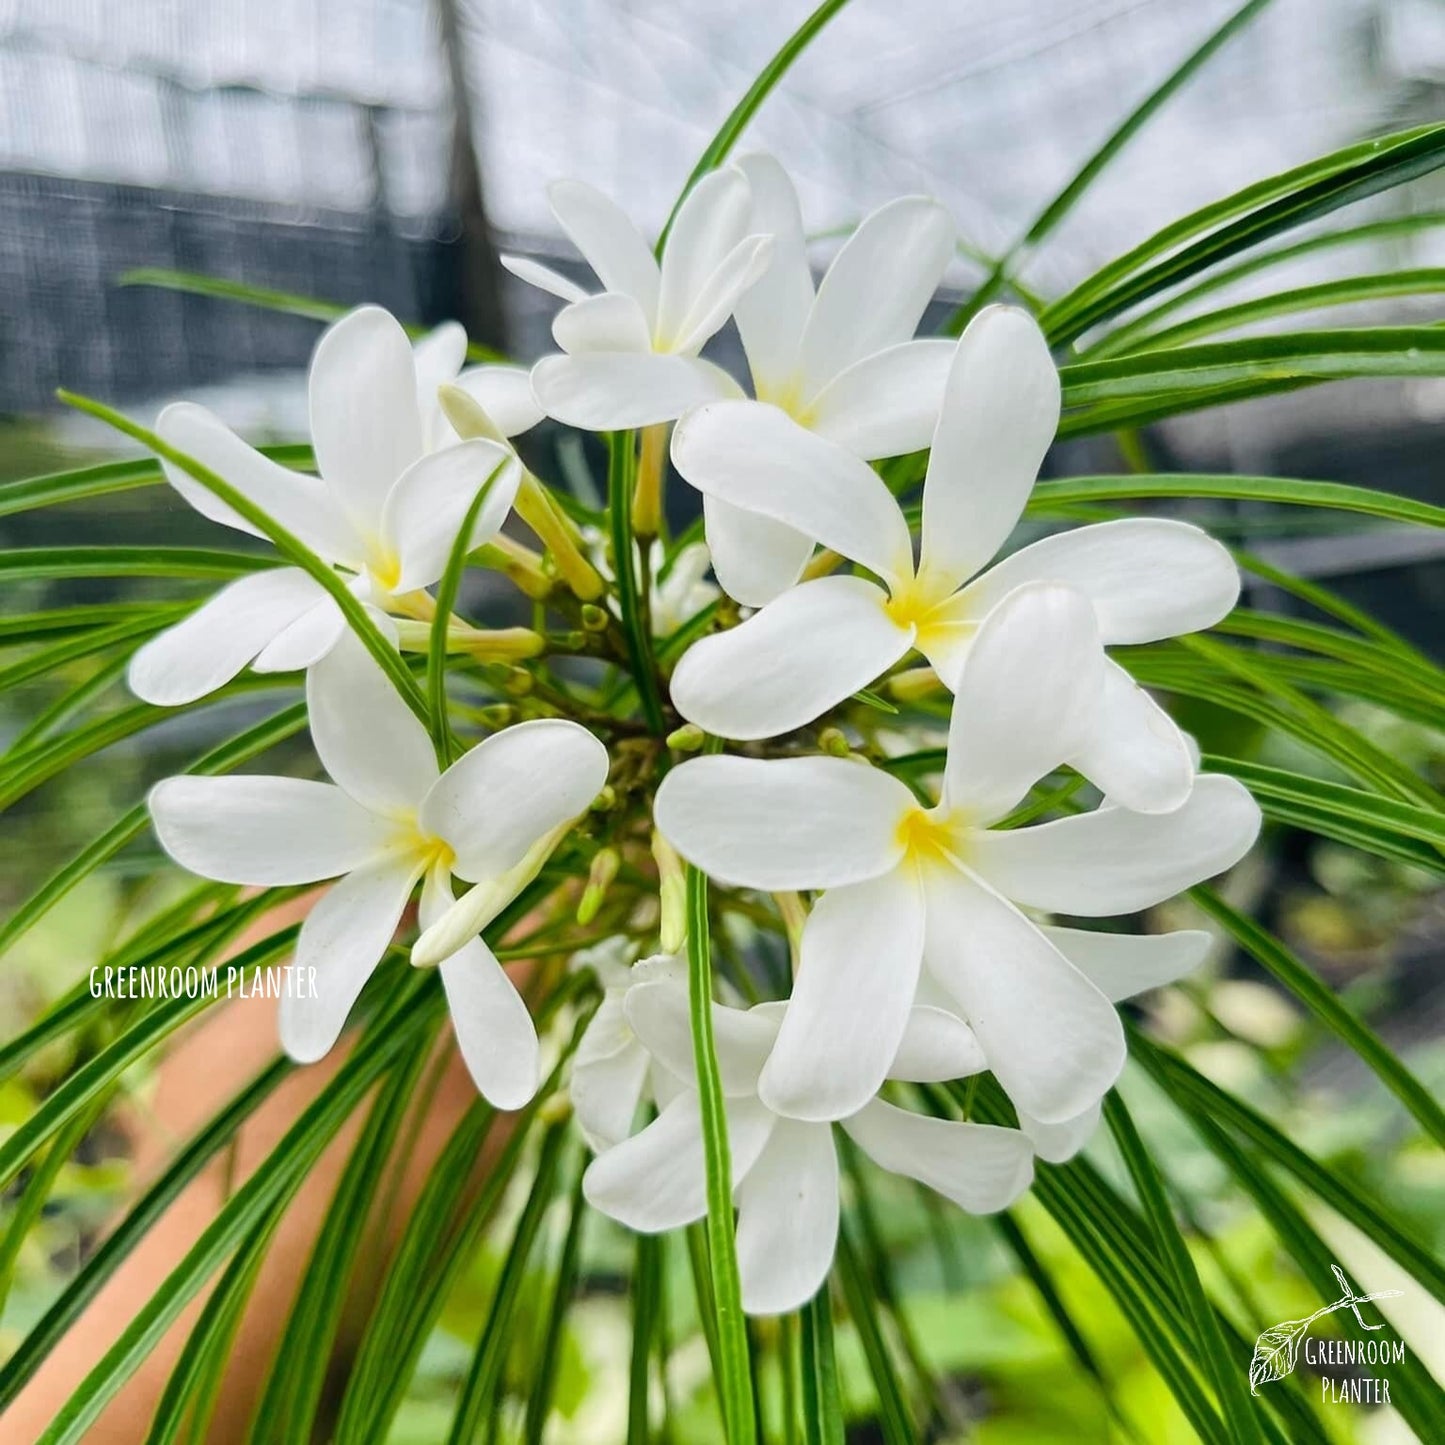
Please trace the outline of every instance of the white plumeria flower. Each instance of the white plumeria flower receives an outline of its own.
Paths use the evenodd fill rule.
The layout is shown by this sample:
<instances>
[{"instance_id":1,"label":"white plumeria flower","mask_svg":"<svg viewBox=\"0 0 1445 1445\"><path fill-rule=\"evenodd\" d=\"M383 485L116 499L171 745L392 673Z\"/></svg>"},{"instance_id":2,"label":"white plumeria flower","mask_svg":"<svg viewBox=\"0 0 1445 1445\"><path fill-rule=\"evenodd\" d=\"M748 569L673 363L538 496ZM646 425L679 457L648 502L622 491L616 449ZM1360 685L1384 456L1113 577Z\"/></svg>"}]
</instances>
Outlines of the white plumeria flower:
<instances>
[{"instance_id":1,"label":"white plumeria flower","mask_svg":"<svg viewBox=\"0 0 1445 1445\"><path fill-rule=\"evenodd\" d=\"M490 440L457 441L435 401L438 384L455 381L512 424L521 420L523 400L513 368L482 368L457 376L465 354L465 334L454 323L438 329L413 348L399 322L377 306L353 310L322 334L309 373L310 431L320 476L291 471L264 457L201 406L182 402L165 407L155 425L161 438L218 474L321 558L353 575L349 584L358 597L385 614L396 596L420 590L439 580L468 509L482 484L496 472L469 543L478 546L500 530L522 476L510 450ZM301 568L287 566L249 574L229 584L187 618L137 650L127 676L134 694L157 705L180 705L211 693L249 665L262 672L285 672L308 666L329 651L346 626L334 599ZM162 462L167 479L188 503L209 519L255 535L257 530L181 468Z\"/></svg>"},{"instance_id":2,"label":"white plumeria flower","mask_svg":"<svg viewBox=\"0 0 1445 1445\"><path fill-rule=\"evenodd\" d=\"M792 1005L761 1081L761 1098L780 1113L813 1120L847 1116L873 1095L884 1077L917 995L921 968L973 1030L990 1067L1019 1110L1044 1125L1067 1122L1087 1110L1113 1084L1126 1054L1120 1021L1108 997L1075 962L1071 936L1048 935L1021 908L1088 917L1136 912L1231 866L1249 849L1260 827L1260 808L1237 780L1202 775L1181 807L1170 813L1143 814L1108 805L1086 814L1013 830L990 829L1025 797L1032 785L1074 754L1092 724L1102 684L1092 607L1070 587L1035 583L1016 590L981 626L954 699L940 804L925 809L899 779L856 761L819 757L767 761L717 755L685 762L666 776L656 796L655 824L681 854L722 882L770 891L826 889L806 923Z\"/></svg>"},{"instance_id":3,"label":"white plumeria flower","mask_svg":"<svg viewBox=\"0 0 1445 1445\"><path fill-rule=\"evenodd\" d=\"M299 1062L317 1061L331 1049L364 985L391 942L413 888L423 879L420 915L423 928L431 927L453 907L451 876L491 886L497 913L532 879L572 821L584 811L606 781L608 761L604 746L577 723L553 719L522 723L491 736L440 774L428 736L365 650L349 634L307 673L307 697L312 738L331 783L258 776L172 777L153 788L148 804L160 843L177 862L206 878L253 886L297 885L337 879L304 920L295 954L298 971L316 990L293 990L280 1003L280 1032L284 1049ZM486 944L474 937L440 965L462 1057L482 1094L500 1108L518 1108L533 1096L538 1082L538 1038L524 1002Z\"/></svg>"},{"instance_id":4,"label":"white plumeria flower","mask_svg":"<svg viewBox=\"0 0 1445 1445\"><path fill-rule=\"evenodd\" d=\"M650 585L649 594L649 613L652 635L661 641L721 596L720 588L705 579L712 562L706 542L691 543L679 550L664 574L666 555L661 539L654 539L648 551ZM589 559L601 577L609 583L615 581L606 538L597 528L587 528L582 535ZM608 604L614 615L621 616L615 599L609 599Z\"/></svg>"},{"instance_id":5,"label":"white plumeria flower","mask_svg":"<svg viewBox=\"0 0 1445 1445\"><path fill-rule=\"evenodd\" d=\"M720 396L739 396L741 390L726 372L698 355L705 343L726 323L739 297L767 267L772 239L747 233L750 211L748 183L739 171L726 168L700 179L680 208L659 262L635 226L609 198L580 181L559 181L547 193L556 218L601 281L605 290L593 296L557 272L525 258L502 257L511 272L568 302L553 321L553 336L564 354L539 360L531 374L534 393L547 414L569 425L590 430L624 429L671 421L696 402Z\"/></svg>"},{"instance_id":6,"label":"white plumeria flower","mask_svg":"<svg viewBox=\"0 0 1445 1445\"><path fill-rule=\"evenodd\" d=\"M774 236L769 268L738 300L733 311L748 361L755 398L867 461L925 448L934 430L955 343L950 339L914 339L914 332L952 256L956 231L945 208L927 196L900 197L866 217L839 251L815 292L797 193L782 167L771 156L755 153L736 162L752 189L752 230ZM770 515L738 508L714 492L704 496L707 534L718 579L727 593L746 606L761 606L795 583L812 552L814 539ZM746 428L751 413L739 406L732 424Z\"/></svg>"},{"instance_id":7,"label":"white plumeria flower","mask_svg":"<svg viewBox=\"0 0 1445 1445\"><path fill-rule=\"evenodd\" d=\"M658 1074L646 1046L633 1030L625 1012L625 1000L633 987L664 982L681 988L685 1000L687 984L685 961L677 955L660 954L637 961L631 968L611 958L600 957L588 959L604 986L604 997L579 1043L573 1060L569 1090L575 1118L590 1148L598 1152L618 1144L630 1134L636 1111L646 1095L665 1103L678 1090L667 1073Z\"/></svg>"},{"instance_id":8,"label":"white plumeria flower","mask_svg":"<svg viewBox=\"0 0 1445 1445\"><path fill-rule=\"evenodd\" d=\"M759 1097L759 1077L793 1006L766 1002L746 1011L712 1004L715 1045L725 1101L737 1222L737 1250L743 1309L756 1316L795 1310L814 1296L826 1277L835 1252L839 1212L838 1168L831 1125L781 1116ZM656 1233L688 1225L706 1215L705 1166L686 987L664 980L628 989L624 1005L627 1023L670 1083L670 1096L651 1125L596 1157L584 1175L584 1195L593 1206L637 1232ZM924 1117L871 1097L841 1123L850 1136L882 1168L927 1185L972 1214L994 1213L1015 1201L1032 1182L1032 1148L1017 1130ZM981 1067L969 1035L945 1014L920 1008L897 1044L888 1072L895 1079L923 1082L955 1078Z\"/></svg>"},{"instance_id":9,"label":"white plumeria flower","mask_svg":"<svg viewBox=\"0 0 1445 1445\"><path fill-rule=\"evenodd\" d=\"M718 587L705 579L711 560L708 544L701 542L691 543L679 550L665 574L661 573L664 557L662 546L655 542L650 550L652 571L650 610L652 633L659 638L666 638L721 596Z\"/></svg>"},{"instance_id":10,"label":"white plumeria flower","mask_svg":"<svg viewBox=\"0 0 1445 1445\"><path fill-rule=\"evenodd\" d=\"M1178 930L1156 935L1110 933L1040 924L1040 931L1060 953L1112 1003L1118 1003L1142 993L1165 986L1193 971L1205 960L1214 940L1204 930ZM1049 1163L1062 1163L1080 1151L1099 1127L1102 1096L1071 1118L1047 1124L1019 1109L1019 1126L1031 1141L1036 1155ZM957 1006L926 970L920 975L917 998L952 1016L954 1028L965 1029L969 1026L953 1015Z\"/></svg>"},{"instance_id":11,"label":"white plumeria flower","mask_svg":"<svg viewBox=\"0 0 1445 1445\"><path fill-rule=\"evenodd\" d=\"M457 374L439 376L429 387L418 381L423 408L423 426L426 449L431 452L455 444L460 440L437 400L437 391L443 385L450 384L465 392L487 418L495 440L509 444L512 439L536 426L546 416L532 393L529 370L523 367L490 363L469 368ZM419 376L422 371L421 351L424 341L416 346Z\"/></svg>"},{"instance_id":12,"label":"white plumeria flower","mask_svg":"<svg viewBox=\"0 0 1445 1445\"><path fill-rule=\"evenodd\" d=\"M1071 584L1090 598L1104 645L1144 643L1207 627L1226 615L1237 599L1240 577L1226 550L1193 525L1162 519L1130 519L1077 528L1028 545L978 576L1018 521L1058 422L1060 399L1058 373L1037 325L1021 310L994 306L981 312L965 331L949 372L924 484L921 557L915 568L909 528L901 508L877 473L838 443L803 429L777 408L727 401L700 405L678 423L671 448L677 469L707 495L780 521L876 574L882 582L844 575L817 578L790 589L731 631L700 639L682 658L671 680L671 699L684 717L711 733L742 740L768 738L804 725L869 684L916 647L952 687L980 625L996 604L1022 583L1038 580ZM1116 800L1132 808L1167 811L1184 801L1193 773L1184 739L1172 721L1121 668L1108 667L1100 726L1072 762Z\"/></svg>"}]
</instances>

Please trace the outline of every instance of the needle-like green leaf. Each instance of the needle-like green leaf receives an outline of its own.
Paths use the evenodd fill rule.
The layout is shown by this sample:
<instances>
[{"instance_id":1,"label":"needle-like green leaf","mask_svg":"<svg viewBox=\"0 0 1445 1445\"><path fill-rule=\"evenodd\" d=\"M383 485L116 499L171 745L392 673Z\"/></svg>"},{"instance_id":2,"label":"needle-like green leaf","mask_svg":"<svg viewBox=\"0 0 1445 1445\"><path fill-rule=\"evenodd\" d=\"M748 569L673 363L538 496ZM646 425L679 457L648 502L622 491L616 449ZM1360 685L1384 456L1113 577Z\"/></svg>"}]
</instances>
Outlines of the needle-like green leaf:
<instances>
[{"instance_id":1,"label":"needle-like green leaf","mask_svg":"<svg viewBox=\"0 0 1445 1445\"><path fill-rule=\"evenodd\" d=\"M708 909L708 879L700 870L689 864L686 875L690 1015L703 1138L707 1203L706 1235L711 1296L718 1341L715 1363L728 1445L752 1445L756 1438L753 1397L734 1237L731 1158L723 1093L713 1034L712 1015L712 957Z\"/></svg>"}]
</instances>

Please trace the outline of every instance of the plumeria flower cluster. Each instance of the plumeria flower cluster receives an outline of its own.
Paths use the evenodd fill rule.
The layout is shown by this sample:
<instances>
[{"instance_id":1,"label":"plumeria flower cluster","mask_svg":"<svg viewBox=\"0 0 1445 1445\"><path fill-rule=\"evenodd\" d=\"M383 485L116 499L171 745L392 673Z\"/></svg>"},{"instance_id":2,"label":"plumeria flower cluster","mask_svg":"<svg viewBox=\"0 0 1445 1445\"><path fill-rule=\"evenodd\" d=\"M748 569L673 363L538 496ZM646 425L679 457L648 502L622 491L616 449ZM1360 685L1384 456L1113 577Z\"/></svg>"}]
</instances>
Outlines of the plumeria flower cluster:
<instances>
[{"instance_id":1,"label":"plumeria flower cluster","mask_svg":"<svg viewBox=\"0 0 1445 1445\"><path fill-rule=\"evenodd\" d=\"M313 474L283 470L194 406L168 407L157 431L197 468L167 463L171 484L212 521L258 531L205 485L217 474L339 575L375 624L365 647L311 569L283 566L246 575L135 655L131 685L152 702L184 702L223 687L242 670L303 670L312 741L329 782L279 777L172 777L151 794L156 831L170 855L202 876L253 887L327 885L301 926L296 957L318 988L282 1004L281 1041L298 1060L331 1050L369 979L399 937L417 966L438 966L462 1055L483 1095L503 1109L524 1106L538 1090L542 1048L524 1000L487 939L503 917L573 960L586 1018L563 1076L592 1160L584 1192L595 1207L636 1231L670 1231L702 1218L709 1198L701 1091L715 1069L725 1104L743 1307L760 1315L796 1309L823 1285L839 1235L839 1130L876 1164L979 1214L1006 1208L1030 1185L1036 1160L1059 1163L1086 1145L1127 1056L1118 1002L1183 976L1209 951L1205 932L1121 933L1089 921L1132 917L1239 862L1258 836L1260 809L1237 780L1200 773L1197 749L1114 651L1211 627L1235 605L1240 580L1226 550L1193 525L1150 516L1013 540L1060 419L1060 376L1037 322L1016 307L986 307L957 339L916 335L956 246L951 218L933 199L905 196L864 219L815 285L797 192L775 159L753 154L703 177L682 204L657 253L613 202L578 181L550 189L555 216L598 278L598 292L525 258L506 265L564 302L551 328L559 350L531 367L466 368L462 334L445 326L414 346L386 313L362 307L326 332L310 370ZM538 479L519 451L542 418L609 436L606 515ZM532 628L491 629L438 613L436 585L458 552L517 581L532 603ZM432 717L378 663L379 645L424 651L443 628L457 688L428 689ZM696 970L703 920L685 865L710 882L712 914L738 948ZM701 509L700 527L669 539L663 502L669 462ZM748 388L702 351L731 320L743 342ZM1006 1121L978 1123L959 1080L995 1080ZM760 963L771 931L792 962L784 987ZM690 1021L710 1006L716 1057L698 1053ZM515 510L542 550L502 530ZM714 969L717 997L690 997ZM878 690L899 704L885 724Z\"/></svg>"}]
</instances>

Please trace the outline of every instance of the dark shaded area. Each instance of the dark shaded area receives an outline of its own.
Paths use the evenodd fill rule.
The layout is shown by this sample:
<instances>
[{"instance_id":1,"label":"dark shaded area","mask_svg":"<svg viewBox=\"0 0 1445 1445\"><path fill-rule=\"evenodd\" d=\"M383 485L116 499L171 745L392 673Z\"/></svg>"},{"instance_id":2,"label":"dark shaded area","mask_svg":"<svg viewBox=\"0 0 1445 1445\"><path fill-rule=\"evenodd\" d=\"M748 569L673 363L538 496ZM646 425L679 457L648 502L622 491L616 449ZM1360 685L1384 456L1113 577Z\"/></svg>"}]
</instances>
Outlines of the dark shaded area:
<instances>
[{"instance_id":1,"label":"dark shaded area","mask_svg":"<svg viewBox=\"0 0 1445 1445\"><path fill-rule=\"evenodd\" d=\"M318 332L317 323L223 300L116 284L125 271L145 266L181 270L343 303L376 301L407 320L431 323L463 312L465 299L461 231L442 216L421 235L402 234L380 213L364 215L42 176L0 174L0 415L49 410L57 385L120 401L177 392L244 374L304 369Z\"/></svg>"}]
</instances>

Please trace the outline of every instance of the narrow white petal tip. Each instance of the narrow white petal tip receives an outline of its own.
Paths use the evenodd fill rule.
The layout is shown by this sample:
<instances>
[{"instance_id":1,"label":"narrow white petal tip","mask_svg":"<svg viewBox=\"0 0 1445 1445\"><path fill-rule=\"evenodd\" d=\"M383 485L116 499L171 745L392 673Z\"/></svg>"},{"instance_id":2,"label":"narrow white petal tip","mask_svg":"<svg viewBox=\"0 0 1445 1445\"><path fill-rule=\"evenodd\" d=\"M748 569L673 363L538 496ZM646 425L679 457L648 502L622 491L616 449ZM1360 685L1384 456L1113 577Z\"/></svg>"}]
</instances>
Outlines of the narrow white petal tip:
<instances>
[{"instance_id":1,"label":"narrow white petal tip","mask_svg":"<svg viewBox=\"0 0 1445 1445\"><path fill-rule=\"evenodd\" d=\"M527 1106L536 1095L540 1082L539 1072L529 1081L516 1081L501 1089L493 1083L485 1087L473 1074L473 1081L491 1106L501 1112L515 1112Z\"/></svg>"},{"instance_id":2,"label":"narrow white petal tip","mask_svg":"<svg viewBox=\"0 0 1445 1445\"><path fill-rule=\"evenodd\" d=\"M314 1042L303 1044L288 1040L283 1033L281 1039L282 1047L288 1058L299 1065L306 1066L312 1065L324 1059L330 1051L330 1046L321 1047Z\"/></svg>"}]
</instances>

